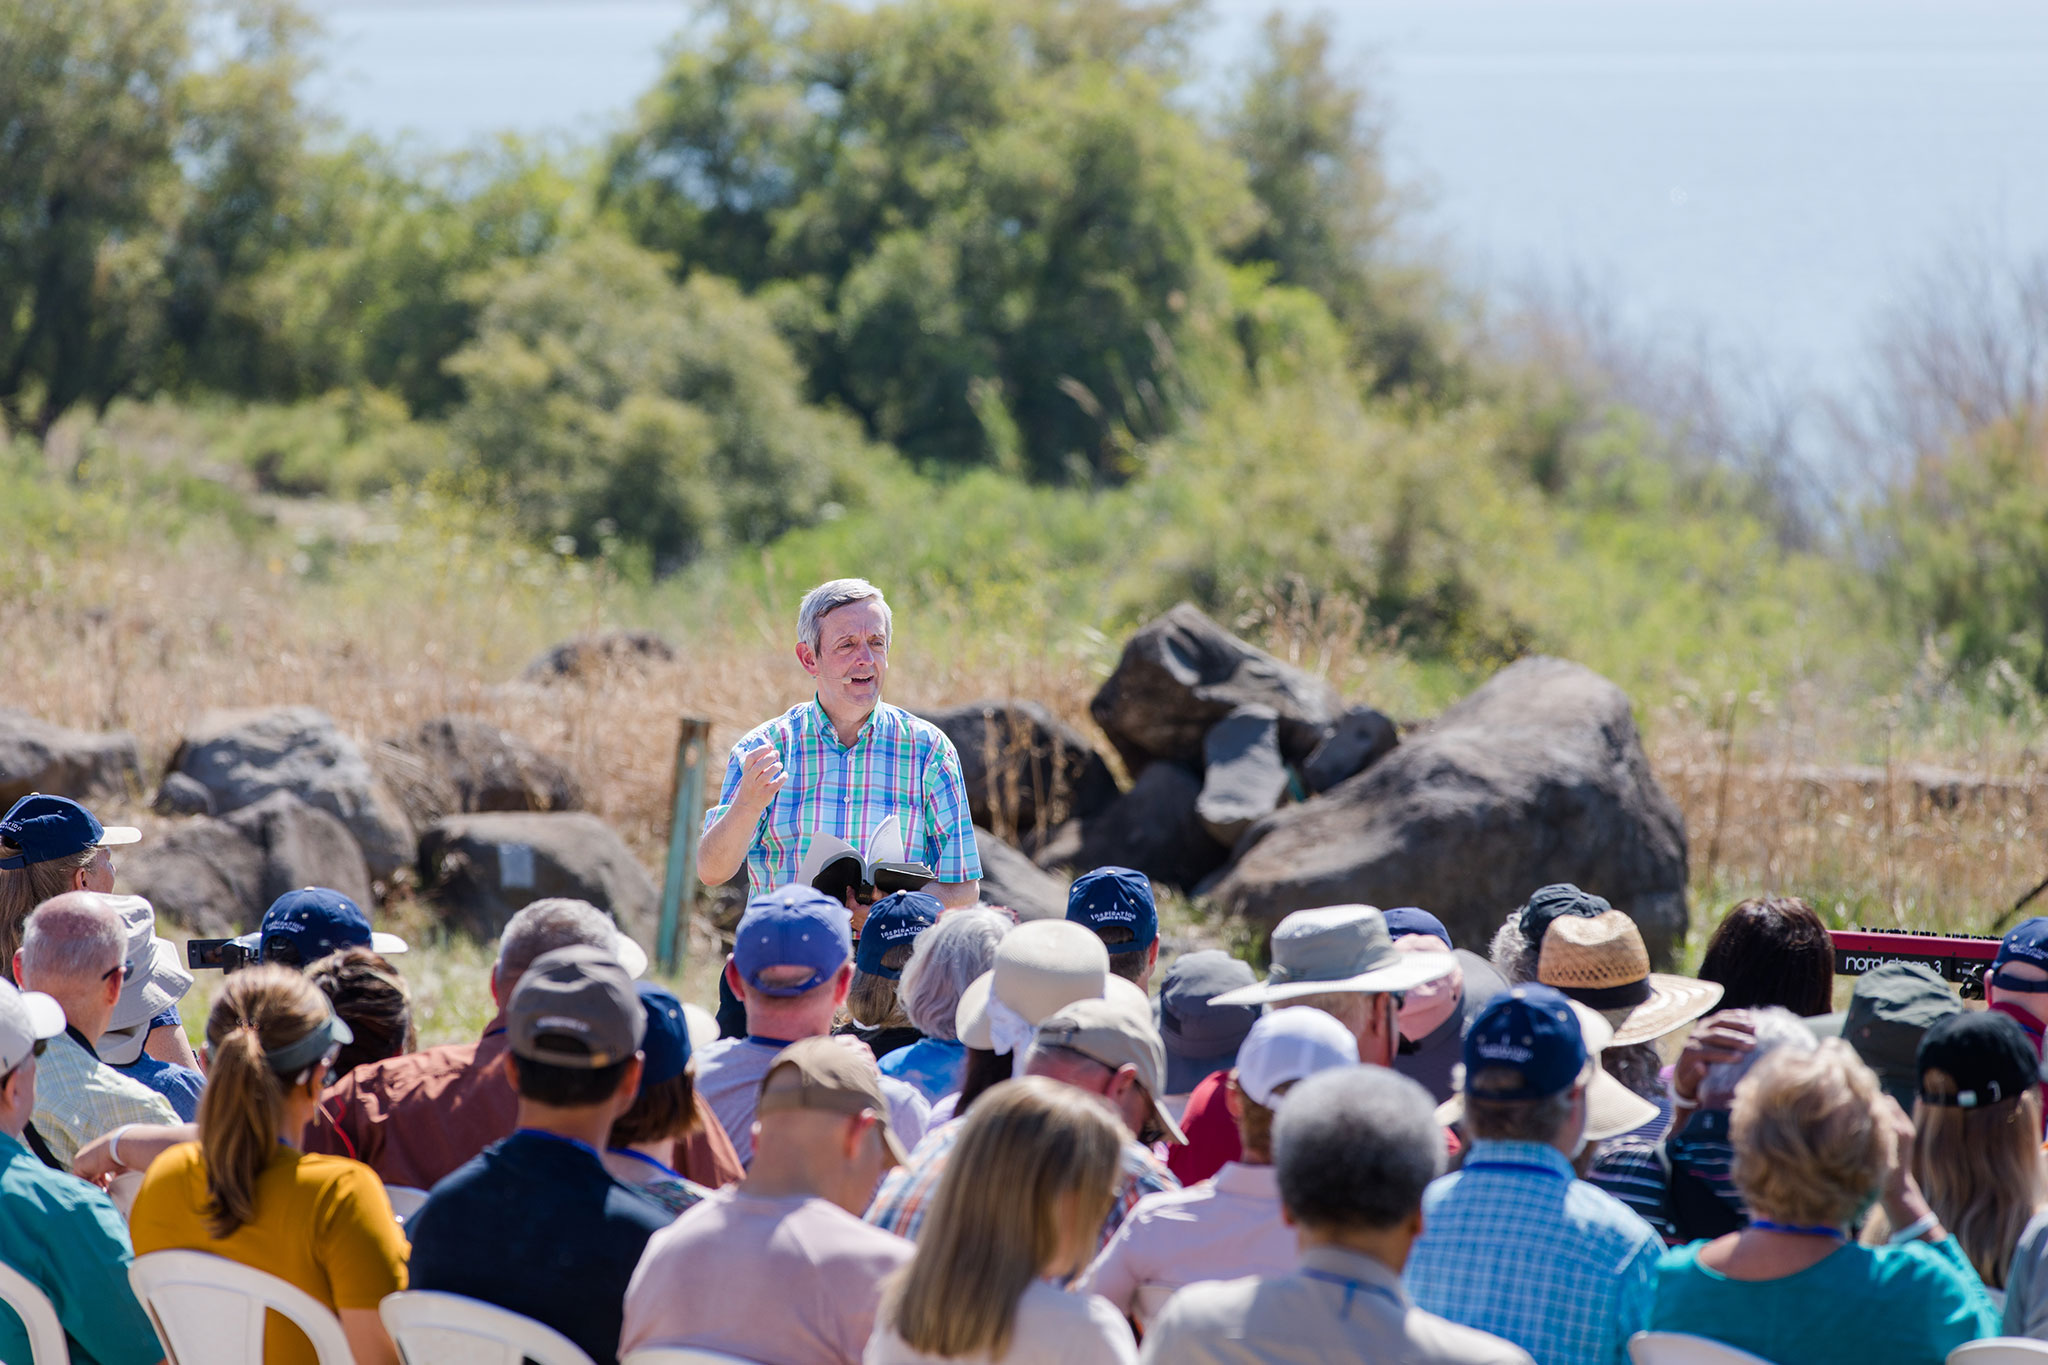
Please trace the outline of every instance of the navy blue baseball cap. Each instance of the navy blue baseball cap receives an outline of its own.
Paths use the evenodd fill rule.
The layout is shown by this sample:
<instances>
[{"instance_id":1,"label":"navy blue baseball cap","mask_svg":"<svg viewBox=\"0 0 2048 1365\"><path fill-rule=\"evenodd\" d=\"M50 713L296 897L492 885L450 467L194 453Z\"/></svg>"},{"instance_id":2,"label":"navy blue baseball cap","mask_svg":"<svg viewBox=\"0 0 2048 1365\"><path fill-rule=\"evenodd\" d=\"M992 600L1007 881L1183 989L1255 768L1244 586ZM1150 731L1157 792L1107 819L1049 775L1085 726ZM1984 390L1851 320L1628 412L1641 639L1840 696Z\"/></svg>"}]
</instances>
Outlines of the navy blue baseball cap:
<instances>
[{"instance_id":1,"label":"navy blue baseball cap","mask_svg":"<svg viewBox=\"0 0 2048 1365\"><path fill-rule=\"evenodd\" d=\"M1099 934L1109 926L1126 926L1134 936L1129 942L1104 945L1112 956L1148 950L1158 937L1158 914L1148 877L1127 867L1107 866L1092 870L1076 880L1070 890L1065 919L1084 925Z\"/></svg>"},{"instance_id":2,"label":"navy blue baseball cap","mask_svg":"<svg viewBox=\"0 0 2048 1365\"><path fill-rule=\"evenodd\" d=\"M898 891L878 900L870 910L856 945L855 964L858 972L891 980L900 980L901 969L884 966L883 958L892 949L912 943L918 935L935 923L943 908L935 896L923 891Z\"/></svg>"},{"instance_id":3,"label":"navy blue baseball cap","mask_svg":"<svg viewBox=\"0 0 2048 1365\"><path fill-rule=\"evenodd\" d=\"M692 1048L687 1019L681 1001L671 992L658 984L639 982L637 992L646 1016L646 1030L641 1046L643 1061L642 1087L660 1084L683 1074L691 1059Z\"/></svg>"},{"instance_id":4,"label":"navy blue baseball cap","mask_svg":"<svg viewBox=\"0 0 2048 1365\"><path fill-rule=\"evenodd\" d=\"M1992 984L2024 993L2041 993L2048 988L2048 983L2010 978L2000 980L1999 971L2010 962L2019 962L2048 970L2048 917L2032 917L2015 926L2002 940L1993 965Z\"/></svg>"},{"instance_id":5,"label":"navy blue baseball cap","mask_svg":"<svg viewBox=\"0 0 2048 1365\"><path fill-rule=\"evenodd\" d=\"M66 797L31 793L19 799L0 820L0 838L15 846L14 854L0 858L0 869L17 869L78 854L92 847L133 844L141 838L140 830L133 827L104 827L86 807Z\"/></svg>"},{"instance_id":6,"label":"navy blue baseball cap","mask_svg":"<svg viewBox=\"0 0 2048 1365\"><path fill-rule=\"evenodd\" d=\"M1408 906L1389 909L1383 912L1385 923L1391 938L1396 939L1411 935L1420 934L1435 937L1449 946L1454 946L1448 930L1437 917L1417 907Z\"/></svg>"},{"instance_id":7,"label":"navy blue baseball cap","mask_svg":"<svg viewBox=\"0 0 2048 1365\"><path fill-rule=\"evenodd\" d=\"M407 952L408 944L396 935L372 931L368 917L348 896L328 888L308 887L281 895L266 911L258 930L240 937L236 942L256 950L259 961L305 966L335 951L363 946L385 956Z\"/></svg>"},{"instance_id":8,"label":"navy blue baseball cap","mask_svg":"<svg viewBox=\"0 0 2048 1365\"><path fill-rule=\"evenodd\" d=\"M1480 1099L1511 1101L1540 1099L1565 1091L1576 1083L1585 1070L1588 1059L1586 1041L1570 1000L1561 992L1545 985L1518 985L1491 1001L1472 1023L1464 1039L1463 1054L1469 1095L1471 1078L1486 1070L1504 1068L1520 1072L1521 1085L1508 1089L1488 1088Z\"/></svg>"},{"instance_id":9,"label":"navy blue baseball cap","mask_svg":"<svg viewBox=\"0 0 2048 1365\"><path fill-rule=\"evenodd\" d=\"M738 974L748 987L770 997L793 997L827 982L852 956L850 914L842 903L807 885L794 884L758 895L750 901L736 931L733 961ZM760 974L771 967L809 967L811 975L792 984L764 985Z\"/></svg>"}]
</instances>

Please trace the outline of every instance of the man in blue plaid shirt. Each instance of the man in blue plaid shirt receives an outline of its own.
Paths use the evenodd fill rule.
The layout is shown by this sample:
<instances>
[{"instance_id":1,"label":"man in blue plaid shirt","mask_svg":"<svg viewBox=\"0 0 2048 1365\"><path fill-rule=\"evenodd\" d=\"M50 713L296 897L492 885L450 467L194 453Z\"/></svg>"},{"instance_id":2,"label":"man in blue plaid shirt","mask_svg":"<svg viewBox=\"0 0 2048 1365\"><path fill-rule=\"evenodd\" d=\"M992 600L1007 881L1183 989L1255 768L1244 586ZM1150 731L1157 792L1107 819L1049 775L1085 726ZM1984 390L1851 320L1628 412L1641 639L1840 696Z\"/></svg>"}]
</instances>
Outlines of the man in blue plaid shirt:
<instances>
[{"instance_id":1,"label":"man in blue plaid shirt","mask_svg":"<svg viewBox=\"0 0 2048 1365\"><path fill-rule=\"evenodd\" d=\"M699 873L707 885L719 885L747 867L751 898L797 881L812 834L832 834L870 858L873 832L891 815L897 816L907 859L924 863L938 874L930 890L949 908L975 904L981 870L959 757L949 739L937 727L881 700L891 635L891 613L880 591L864 580L840 578L808 592L799 608L796 657L817 684L814 697L749 732L732 749L718 805L707 811L699 852Z\"/></svg>"},{"instance_id":2,"label":"man in blue plaid shirt","mask_svg":"<svg viewBox=\"0 0 2048 1365\"><path fill-rule=\"evenodd\" d=\"M1648 1223L1621 1202L1575 1177L1572 1160L1588 1128L1588 1111L1633 1099L1599 1068L1598 1051L1610 1034L1603 1019L1548 986L1524 984L1495 999L1474 1021L1465 1040L1464 1122L1472 1143L1462 1168L1432 1183L1423 1199L1424 1228L1404 1271L1412 1301L1429 1312L1512 1341L1542 1365L1627 1365L1626 1341L1649 1324L1662 1241Z\"/></svg>"}]
</instances>

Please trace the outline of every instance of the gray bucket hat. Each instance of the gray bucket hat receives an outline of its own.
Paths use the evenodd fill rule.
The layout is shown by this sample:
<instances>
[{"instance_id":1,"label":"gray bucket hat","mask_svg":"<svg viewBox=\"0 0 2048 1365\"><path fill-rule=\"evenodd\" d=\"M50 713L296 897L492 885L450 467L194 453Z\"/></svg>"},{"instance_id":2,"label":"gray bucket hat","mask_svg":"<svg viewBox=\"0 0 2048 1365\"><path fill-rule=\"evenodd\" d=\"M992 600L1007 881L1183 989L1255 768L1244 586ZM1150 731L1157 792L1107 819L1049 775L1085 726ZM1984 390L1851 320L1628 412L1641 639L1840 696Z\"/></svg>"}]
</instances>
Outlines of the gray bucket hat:
<instances>
[{"instance_id":1,"label":"gray bucket hat","mask_svg":"<svg viewBox=\"0 0 2048 1365\"><path fill-rule=\"evenodd\" d=\"M1454 956L1444 953L1401 953L1395 949L1382 912L1373 906L1352 904L1297 911L1282 920L1271 937L1272 964L1266 982L1233 990L1212 998L1210 1005L1270 1004L1331 992L1379 993L1405 991L1449 974L1458 967Z\"/></svg>"},{"instance_id":2,"label":"gray bucket hat","mask_svg":"<svg viewBox=\"0 0 2048 1365\"><path fill-rule=\"evenodd\" d=\"M1937 1021L1964 1009L1955 992L1933 969L1921 963L1893 962L1882 964L1858 978L1847 1010L1806 1021L1817 1036L1841 1036L1876 1074L1882 1087L1910 1112L1918 1089L1917 1049L1925 1032Z\"/></svg>"}]
</instances>

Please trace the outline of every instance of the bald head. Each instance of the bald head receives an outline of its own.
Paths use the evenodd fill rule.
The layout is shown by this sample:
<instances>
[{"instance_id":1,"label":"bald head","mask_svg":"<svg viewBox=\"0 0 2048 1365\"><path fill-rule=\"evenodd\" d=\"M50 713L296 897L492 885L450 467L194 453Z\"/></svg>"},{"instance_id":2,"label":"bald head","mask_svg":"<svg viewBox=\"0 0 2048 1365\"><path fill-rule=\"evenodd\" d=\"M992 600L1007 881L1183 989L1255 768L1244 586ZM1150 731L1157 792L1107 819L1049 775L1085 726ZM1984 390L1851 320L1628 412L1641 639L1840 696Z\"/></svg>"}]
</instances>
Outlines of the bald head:
<instances>
[{"instance_id":1,"label":"bald head","mask_svg":"<svg viewBox=\"0 0 2048 1365\"><path fill-rule=\"evenodd\" d=\"M124 961L126 930L111 897L96 892L76 891L57 896L39 905L25 923L22 946L15 957L15 972L24 989L44 992L56 998L63 1007L68 1021L89 1039L99 1037L121 989L121 976L115 969Z\"/></svg>"}]
</instances>

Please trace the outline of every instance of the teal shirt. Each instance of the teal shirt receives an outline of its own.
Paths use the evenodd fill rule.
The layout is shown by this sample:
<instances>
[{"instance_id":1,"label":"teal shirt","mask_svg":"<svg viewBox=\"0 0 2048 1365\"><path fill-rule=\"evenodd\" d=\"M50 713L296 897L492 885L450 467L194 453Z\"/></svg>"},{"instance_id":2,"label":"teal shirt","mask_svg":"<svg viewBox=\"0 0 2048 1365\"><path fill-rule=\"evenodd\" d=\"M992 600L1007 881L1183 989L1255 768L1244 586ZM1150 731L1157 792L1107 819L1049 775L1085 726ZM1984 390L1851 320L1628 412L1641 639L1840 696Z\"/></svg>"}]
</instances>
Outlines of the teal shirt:
<instances>
[{"instance_id":1,"label":"teal shirt","mask_svg":"<svg viewBox=\"0 0 2048 1365\"><path fill-rule=\"evenodd\" d=\"M1999 1334L2000 1318L1987 1293L1952 1237L1937 1244L1918 1242L1874 1248L1848 1244L1802 1272L1771 1281L1735 1281L1698 1264L1704 1240L1668 1251L1659 1262L1651 1329L1709 1337L1783 1365L1940 1365L1957 1344Z\"/></svg>"},{"instance_id":2,"label":"teal shirt","mask_svg":"<svg viewBox=\"0 0 2048 1365\"><path fill-rule=\"evenodd\" d=\"M51 1300L68 1337L73 1365L150 1365L164 1358L164 1351L129 1285L128 1270L133 1254L126 1226L108 1197L88 1182L46 1167L18 1141L0 1133L0 1260L37 1284ZM0 1304L0 1360L26 1362L31 1358L26 1333L14 1312Z\"/></svg>"}]
</instances>

